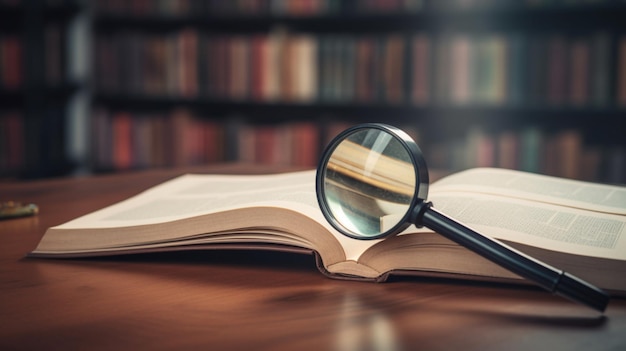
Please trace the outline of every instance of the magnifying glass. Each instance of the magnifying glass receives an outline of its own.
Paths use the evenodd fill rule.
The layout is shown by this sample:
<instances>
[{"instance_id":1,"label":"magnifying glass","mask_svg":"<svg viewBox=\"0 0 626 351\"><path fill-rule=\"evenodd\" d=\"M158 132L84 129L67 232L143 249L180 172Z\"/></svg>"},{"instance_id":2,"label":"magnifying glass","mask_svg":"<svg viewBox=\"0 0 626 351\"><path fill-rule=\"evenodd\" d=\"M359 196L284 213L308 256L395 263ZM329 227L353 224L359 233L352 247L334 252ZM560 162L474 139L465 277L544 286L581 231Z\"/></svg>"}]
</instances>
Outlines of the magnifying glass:
<instances>
[{"instance_id":1,"label":"magnifying glass","mask_svg":"<svg viewBox=\"0 0 626 351\"><path fill-rule=\"evenodd\" d=\"M427 167L421 151L415 142L403 130L384 124L361 124L343 131L327 147L318 166L316 178L317 198L322 212L331 225L341 233L353 238L367 240L382 238L400 233L410 225L425 226L517 274L552 292L588 306L599 311L604 311L610 298L604 291L577 277L548 265L494 239L485 236L450 218L435 209L427 199L429 181Z\"/></svg>"}]
</instances>

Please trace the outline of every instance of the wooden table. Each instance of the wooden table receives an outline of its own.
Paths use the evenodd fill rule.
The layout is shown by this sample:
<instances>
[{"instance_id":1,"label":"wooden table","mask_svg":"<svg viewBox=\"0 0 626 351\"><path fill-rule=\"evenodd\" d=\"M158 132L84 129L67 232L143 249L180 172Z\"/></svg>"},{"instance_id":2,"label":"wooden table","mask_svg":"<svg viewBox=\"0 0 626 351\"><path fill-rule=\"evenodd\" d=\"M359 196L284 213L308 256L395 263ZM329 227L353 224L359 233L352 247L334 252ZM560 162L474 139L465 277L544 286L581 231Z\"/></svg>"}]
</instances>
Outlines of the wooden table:
<instances>
[{"instance_id":1,"label":"wooden table","mask_svg":"<svg viewBox=\"0 0 626 351\"><path fill-rule=\"evenodd\" d=\"M160 170L93 177L22 182L0 182L0 198L35 202L40 206L40 214L34 217L0 221L0 350L119 350L123 349L282 350L626 350L626 299L613 299L604 316L535 288L420 278L404 278L381 284L332 280L317 272L312 256L285 253L233 251L149 254L121 257L65 260L26 259L24 255L34 248L47 228L116 202L181 173L175 170ZM193 171L224 173L258 173L272 170L235 165L221 165Z\"/></svg>"}]
</instances>

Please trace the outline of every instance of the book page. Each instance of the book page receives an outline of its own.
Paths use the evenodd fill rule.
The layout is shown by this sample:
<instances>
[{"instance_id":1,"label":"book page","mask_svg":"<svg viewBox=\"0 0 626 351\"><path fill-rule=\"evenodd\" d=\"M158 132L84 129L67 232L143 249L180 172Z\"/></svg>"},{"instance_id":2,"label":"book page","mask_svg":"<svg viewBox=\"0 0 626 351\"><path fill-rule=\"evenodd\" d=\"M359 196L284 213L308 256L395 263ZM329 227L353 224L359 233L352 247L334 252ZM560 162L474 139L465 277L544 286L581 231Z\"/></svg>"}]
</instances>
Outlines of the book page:
<instances>
[{"instance_id":1,"label":"book page","mask_svg":"<svg viewBox=\"0 0 626 351\"><path fill-rule=\"evenodd\" d=\"M356 240L340 234L330 226L324 217L317 202L315 187L315 170L307 171L268 175L185 175L160 184L126 200L78 218L53 228L59 229L108 228L129 227L150 224L165 223L192 217L244 208L265 207L277 207L292 210L311 218L326 228L343 246L348 259L355 259L364 251L376 242ZM233 223L233 231L240 229L237 223ZM209 224L205 230L211 231Z\"/></svg>"},{"instance_id":2,"label":"book page","mask_svg":"<svg viewBox=\"0 0 626 351\"><path fill-rule=\"evenodd\" d=\"M585 182L511 170L490 168L476 168L454 174L435 182L430 189L432 195L447 192L456 192L460 191L490 194L531 200L596 211L622 215L626 215L626 187L614 186Z\"/></svg>"},{"instance_id":3,"label":"book page","mask_svg":"<svg viewBox=\"0 0 626 351\"><path fill-rule=\"evenodd\" d=\"M613 259L626 260L626 217L617 215L583 210L514 198L507 198L486 194L458 193L443 193L432 196L433 207L450 217L485 235L500 239L567 253Z\"/></svg>"},{"instance_id":4,"label":"book page","mask_svg":"<svg viewBox=\"0 0 626 351\"><path fill-rule=\"evenodd\" d=\"M121 227L165 222L245 207L250 207L271 202L296 202L307 208L317 207L314 191L314 173L309 171L286 174L245 176L235 175L185 175L160 184L126 200L58 226L65 229L74 228Z\"/></svg>"}]
</instances>

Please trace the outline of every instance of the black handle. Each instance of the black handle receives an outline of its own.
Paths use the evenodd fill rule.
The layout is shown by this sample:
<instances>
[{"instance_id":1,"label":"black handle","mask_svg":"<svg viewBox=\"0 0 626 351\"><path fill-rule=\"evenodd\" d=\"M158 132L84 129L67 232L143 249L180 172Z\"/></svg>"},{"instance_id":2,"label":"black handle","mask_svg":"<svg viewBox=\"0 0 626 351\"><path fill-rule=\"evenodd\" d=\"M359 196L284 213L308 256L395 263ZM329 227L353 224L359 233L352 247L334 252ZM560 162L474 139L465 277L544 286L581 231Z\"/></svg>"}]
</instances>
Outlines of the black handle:
<instances>
[{"instance_id":1,"label":"black handle","mask_svg":"<svg viewBox=\"0 0 626 351\"><path fill-rule=\"evenodd\" d=\"M591 284L561 270L554 268L494 239L485 236L446 216L432 207L432 203L428 202L416 206L414 219L414 223L427 227L475 252L497 264L519 275L536 283L551 292L558 294L602 312L606 309L609 299L608 294Z\"/></svg>"}]
</instances>

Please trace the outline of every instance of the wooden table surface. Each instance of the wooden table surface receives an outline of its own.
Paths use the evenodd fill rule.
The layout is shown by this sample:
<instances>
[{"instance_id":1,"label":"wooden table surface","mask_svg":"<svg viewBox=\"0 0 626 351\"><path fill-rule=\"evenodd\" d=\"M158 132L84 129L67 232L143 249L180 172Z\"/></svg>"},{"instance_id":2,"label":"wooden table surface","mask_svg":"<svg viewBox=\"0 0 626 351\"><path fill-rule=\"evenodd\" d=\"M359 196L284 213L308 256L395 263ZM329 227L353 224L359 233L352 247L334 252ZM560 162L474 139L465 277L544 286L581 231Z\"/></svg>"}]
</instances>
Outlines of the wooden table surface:
<instances>
[{"instance_id":1,"label":"wooden table surface","mask_svg":"<svg viewBox=\"0 0 626 351\"><path fill-rule=\"evenodd\" d=\"M176 170L159 170L92 177L0 183L0 200L18 200L39 204L38 216L0 221L0 350L91 350L160 349L245 350L626 350L626 300L613 298L604 316L535 288L424 278L398 278L382 284L334 280L321 275L315 267L313 256L284 253L232 251L148 254L105 258L54 260L24 258L34 248L47 228L116 202L182 173ZM264 173L272 170L238 165L221 165L193 171L224 173Z\"/></svg>"}]
</instances>

